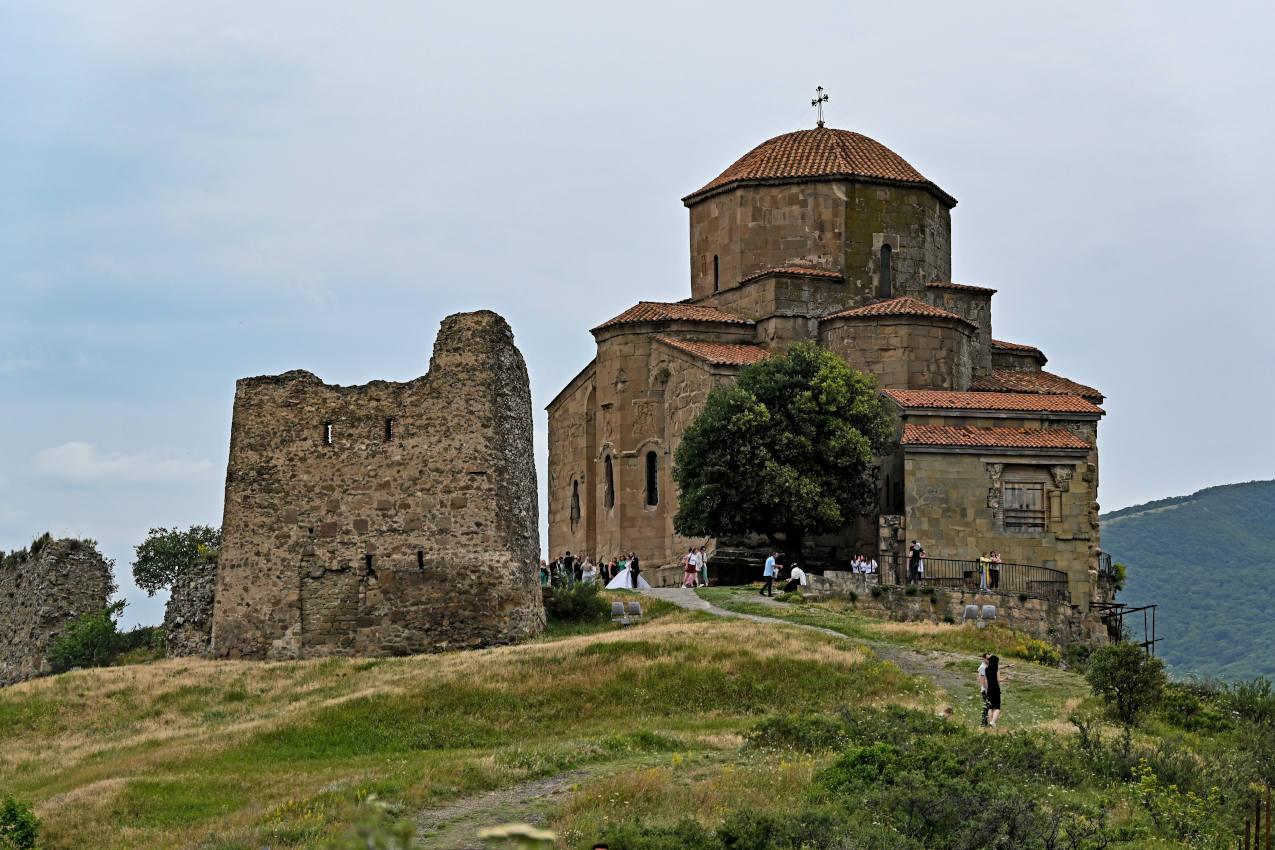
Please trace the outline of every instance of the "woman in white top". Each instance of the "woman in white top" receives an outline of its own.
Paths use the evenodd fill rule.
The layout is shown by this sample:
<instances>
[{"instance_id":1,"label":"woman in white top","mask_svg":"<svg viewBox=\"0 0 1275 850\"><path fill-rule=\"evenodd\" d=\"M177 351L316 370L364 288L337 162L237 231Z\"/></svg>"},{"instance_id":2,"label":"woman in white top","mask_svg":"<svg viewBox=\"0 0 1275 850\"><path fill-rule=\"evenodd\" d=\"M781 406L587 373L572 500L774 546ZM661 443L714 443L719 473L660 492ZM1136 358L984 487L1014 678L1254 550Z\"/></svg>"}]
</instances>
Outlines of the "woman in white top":
<instances>
[{"instance_id":1,"label":"woman in white top","mask_svg":"<svg viewBox=\"0 0 1275 850\"><path fill-rule=\"evenodd\" d=\"M581 578L581 583L594 583L597 578L597 573L595 567L586 556L583 561L582 565Z\"/></svg>"}]
</instances>

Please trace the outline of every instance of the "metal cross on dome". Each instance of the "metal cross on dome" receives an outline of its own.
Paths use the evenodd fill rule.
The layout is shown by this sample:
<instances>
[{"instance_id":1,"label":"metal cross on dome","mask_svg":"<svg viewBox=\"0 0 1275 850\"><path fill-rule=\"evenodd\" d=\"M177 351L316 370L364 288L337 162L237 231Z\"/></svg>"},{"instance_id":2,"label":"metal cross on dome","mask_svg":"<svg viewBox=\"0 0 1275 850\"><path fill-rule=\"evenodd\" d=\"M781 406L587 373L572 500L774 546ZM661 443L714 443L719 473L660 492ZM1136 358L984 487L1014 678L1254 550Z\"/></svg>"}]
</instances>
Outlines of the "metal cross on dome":
<instances>
[{"instance_id":1,"label":"metal cross on dome","mask_svg":"<svg viewBox=\"0 0 1275 850\"><path fill-rule=\"evenodd\" d=\"M817 107L817 126L821 128L824 127L823 107L823 103L828 102L829 96L820 85L816 89L817 97L811 101L812 107Z\"/></svg>"}]
</instances>

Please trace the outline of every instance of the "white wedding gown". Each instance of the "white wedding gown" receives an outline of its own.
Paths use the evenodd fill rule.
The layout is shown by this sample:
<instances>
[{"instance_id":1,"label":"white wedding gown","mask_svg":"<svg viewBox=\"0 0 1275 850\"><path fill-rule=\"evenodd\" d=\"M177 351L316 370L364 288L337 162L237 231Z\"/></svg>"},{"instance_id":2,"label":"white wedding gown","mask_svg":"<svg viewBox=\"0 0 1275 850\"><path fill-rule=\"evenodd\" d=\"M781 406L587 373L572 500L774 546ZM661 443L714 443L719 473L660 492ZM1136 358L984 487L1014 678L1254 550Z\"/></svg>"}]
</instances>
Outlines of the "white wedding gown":
<instances>
[{"instance_id":1,"label":"white wedding gown","mask_svg":"<svg viewBox=\"0 0 1275 850\"><path fill-rule=\"evenodd\" d=\"M626 566L606 585L606 589L633 589L631 570ZM637 588L649 588L652 586L639 574L637 577Z\"/></svg>"}]
</instances>

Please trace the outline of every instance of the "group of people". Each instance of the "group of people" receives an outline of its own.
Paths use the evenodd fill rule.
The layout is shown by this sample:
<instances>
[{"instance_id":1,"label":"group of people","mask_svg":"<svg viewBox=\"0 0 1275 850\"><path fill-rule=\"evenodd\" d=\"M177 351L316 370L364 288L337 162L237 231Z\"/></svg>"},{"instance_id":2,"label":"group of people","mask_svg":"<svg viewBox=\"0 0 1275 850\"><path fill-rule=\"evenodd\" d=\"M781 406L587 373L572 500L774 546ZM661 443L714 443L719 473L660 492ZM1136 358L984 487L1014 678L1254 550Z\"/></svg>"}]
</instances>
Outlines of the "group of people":
<instances>
[{"instance_id":1,"label":"group of people","mask_svg":"<svg viewBox=\"0 0 1275 850\"><path fill-rule=\"evenodd\" d=\"M998 552L994 550L982 553L978 560L979 568L979 586L981 590L995 589L999 588L1000 569L1002 560Z\"/></svg>"},{"instance_id":2,"label":"group of people","mask_svg":"<svg viewBox=\"0 0 1275 850\"><path fill-rule=\"evenodd\" d=\"M542 586L555 585L570 585L576 583L600 583L611 589L650 587L649 583L640 576L640 561L634 552L614 557L609 562L601 558L595 565L586 554L578 557L568 551L550 563L540 560L540 578Z\"/></svg>"},{"instance_id":3,"label":"group of people","mask_svg":"<svg viewBox=\"0 0 1275 850\"><path fill-rule=\"evenodd\" d=\"M781 552L773 551L766 560L763 573L764 586L758 594L773 597L774 595L774 582L779 578L783 565L779 563ZM807 585L808 581L806 574L794 561L790 568L789 579L783 588L783 592L787 593Z\"/></svg>"},{"instance_id":4,"label":"group of people","mask_svg":"<svg viewBox=\"0 0 1275 850\"><path fill-rule=\"evenodd\" d=\"M878 572L878 565L876 560L870 556L866 559L860 554L856 554L851 564L851 572L855 574L869 575Z\"/></svg>"},{"instance_id":5,"label":"group of people","mask_svg":"<svg viewBox=\"0 0 1275 850\"><path fill-rule=\"evenodd\" d=\"M682 587L692 588L708 586L707 559L706 547L701 546L697 549L692 546L682 558L685 576Z\"/></svg>"}]
</instances>

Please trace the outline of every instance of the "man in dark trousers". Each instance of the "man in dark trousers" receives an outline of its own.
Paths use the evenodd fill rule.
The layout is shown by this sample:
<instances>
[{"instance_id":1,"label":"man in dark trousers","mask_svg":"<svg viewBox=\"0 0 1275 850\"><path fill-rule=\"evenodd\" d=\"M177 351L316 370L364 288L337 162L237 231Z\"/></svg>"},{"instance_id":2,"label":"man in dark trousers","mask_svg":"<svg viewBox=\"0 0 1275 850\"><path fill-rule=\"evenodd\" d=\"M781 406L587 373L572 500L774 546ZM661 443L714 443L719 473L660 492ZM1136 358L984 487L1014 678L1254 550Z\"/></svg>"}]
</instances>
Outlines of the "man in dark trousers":
<instances>
[{"instance_id":1,"label":"man in dark trousers","mask_svg":"<svg viewBox=\"0 0 1275 850\"><path fill-rule=\"evenodd\" d=\"M631 551L629 554L628 566L631 572L632 587L635 589L639 587L639 581L640 569L638 557Z\"/></svg>"},{"instance_id":2,"label":"man in dark trousers","mask_svg":"<svg viewBox=\"0 0 1275 850\"><path fill-rule=\"evenodd\" d=\"M919 544L917 540L913 540L909 549L907 583L910 584L916 584L919 580L919 566L921 561L925 554L923 549Z\"/></svg>"}]
</instances>

